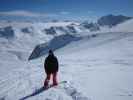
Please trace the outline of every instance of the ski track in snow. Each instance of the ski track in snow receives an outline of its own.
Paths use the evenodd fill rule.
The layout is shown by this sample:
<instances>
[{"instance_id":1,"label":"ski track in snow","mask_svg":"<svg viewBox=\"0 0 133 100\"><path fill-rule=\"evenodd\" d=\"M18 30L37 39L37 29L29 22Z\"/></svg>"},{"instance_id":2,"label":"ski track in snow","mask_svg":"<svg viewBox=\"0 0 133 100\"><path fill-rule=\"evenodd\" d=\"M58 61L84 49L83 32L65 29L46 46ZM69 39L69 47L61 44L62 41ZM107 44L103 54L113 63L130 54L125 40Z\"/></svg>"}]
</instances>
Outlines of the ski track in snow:
<instances>
[{"instance_id":1,"label":"ski track in snow","mask_svg":"<svg viewBox=\"0 0 133 100\"><path fill-rule=\"evenodd\" d=\"M68 94L69 98L70 96L72 100L91 100L87 98L89 97L87 97L80 92L75 88L71 86L71 85L67 83L62 83L65 85L61 85L61 84L58 86L50 88L51 89L54 88L61 90L62 90L62 93L64 91L67 96ZM37 93L38 92L33 92L33 93L24 97L18 100L27 100L29 98L39 95L40 93L44 93L48 91L49 89L47 90L45 90L41 92ZM41 91L41 87L40 90L38 91ZM32 94L36 93L35 94L35 95ZM45 99L46 100L49 98Z\"/></svg>"},{"instance_id":2,"label":"ski track in snow","mask_svg":"<svg viewBox=\"0 0 133 100\"><path fill-rule=\"evenodd\" d=\"M89 98L85 96L75 88L70 85L71 84L66 84L64 87L65 90L68 96L71 96L72 100L89 100L91 99L87 99Z\"/></svg>"}]
</instances>

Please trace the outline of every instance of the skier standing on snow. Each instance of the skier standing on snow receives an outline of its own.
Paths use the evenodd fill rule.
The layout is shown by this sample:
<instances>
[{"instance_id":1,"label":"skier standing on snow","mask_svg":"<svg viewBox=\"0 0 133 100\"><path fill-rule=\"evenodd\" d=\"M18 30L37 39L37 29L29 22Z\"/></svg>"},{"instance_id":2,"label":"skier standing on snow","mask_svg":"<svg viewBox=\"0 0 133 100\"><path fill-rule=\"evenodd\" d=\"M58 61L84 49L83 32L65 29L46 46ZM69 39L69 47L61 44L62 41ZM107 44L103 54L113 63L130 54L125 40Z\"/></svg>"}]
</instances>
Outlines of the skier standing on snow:
<instances>
[{"instance_id":1,"label":"skier standing on snow","mask_svg":"<svg viewBox=\"0 0 133 100\"><path fill-rule=\"evenodd\" d=\"M58 65L58 61L52 50L49 50L49 54L47 58L45 60L44 67L46 74L47 75L44 83L44 87L48 87L51 76L52 75L53 80L52 78L53 81L53 85L58 85L57 79Z\"/></svg>"}]
</instances>

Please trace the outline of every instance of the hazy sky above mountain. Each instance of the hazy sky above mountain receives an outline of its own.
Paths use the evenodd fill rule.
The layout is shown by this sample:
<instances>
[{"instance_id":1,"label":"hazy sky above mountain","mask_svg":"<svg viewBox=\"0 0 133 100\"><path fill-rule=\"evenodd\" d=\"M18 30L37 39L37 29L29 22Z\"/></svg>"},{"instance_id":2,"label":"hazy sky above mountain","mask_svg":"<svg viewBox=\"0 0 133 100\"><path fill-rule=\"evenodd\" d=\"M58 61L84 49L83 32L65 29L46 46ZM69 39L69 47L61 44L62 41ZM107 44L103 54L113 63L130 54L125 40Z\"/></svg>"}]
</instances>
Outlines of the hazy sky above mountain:
<instances>
[{"instance_id":1,"label":"hazy sky above mountain","mask_svg":"<svg viewBox=\"0 0 133 100\"><path fill-rule=\"evenodd\" d=\"M79 19L84 20L88 19L92 20L96 19L100 16L106 15L109 14L123 14L129 16L133 16L133 12L132 14L133 8L133 0L0 0L0 17L2 18L7 17L11 17L13 18L17 16L22 17L27 17L46 18L65 19Z\"/></svg>"}]
</instances>

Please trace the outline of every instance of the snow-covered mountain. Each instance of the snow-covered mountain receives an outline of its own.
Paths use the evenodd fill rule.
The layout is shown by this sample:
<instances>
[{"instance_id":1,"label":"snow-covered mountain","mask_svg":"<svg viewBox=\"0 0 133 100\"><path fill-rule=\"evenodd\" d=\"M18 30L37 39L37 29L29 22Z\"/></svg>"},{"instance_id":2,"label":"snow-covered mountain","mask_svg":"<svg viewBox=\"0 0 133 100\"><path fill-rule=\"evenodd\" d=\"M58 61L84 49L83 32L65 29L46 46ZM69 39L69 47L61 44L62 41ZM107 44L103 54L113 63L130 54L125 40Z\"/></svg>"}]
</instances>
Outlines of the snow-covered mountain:
<instances>
[{"instance_id":1,"label":"snow-covered mountain","mask_svg":"<svg viewBox=\"0 0 133 100\"><path fill-rule=\"evenodd\" d=\"M90 23L87 21L86 21L82 23L81 22L80 26L85 28L86 29L90 30L90 32L97 31L101 30L100 29L100 26L96 23Z\"/></svg>"},{"instance_id":2,"label":"snow-covered mountain","mask_svg":"<svg viewBox=\"0 0 133 100\"><path fill-rule=\"evenodd\" d=\"M103 29L104 28L112 29L110 28L115 27L116 27L116 26L125 22L132 19L133 17L129 17L121 15L114 15L110 14L110 15L103 16L96 21L98 22L94 22L96 23L86 21L80 24L80 26L85 28L89 30L90 32L99 31Z\"/></svg>"},{"instance_id":3,"label":"snow-covered mountain","mask_svg":"<svg viewBox=\"0 0 133 100\"><path fill-rule=\"evenodd\" d=\"M133 57L132 48L133 40L133 30L132 28L133 24L133 20L129 19L110 28L104 26L100 26L96 23L82 23L69 21L65 22L61 21L49 22L18 22L10 21L12 22L4 21L0 21L0 100L133 100L133 81L132 77L133 73L132 63ZM36 90L42 87L45 76L43 66L44 60L50 47L55 50L55 54L59 60L60 69L59 74L59 81L67 80L69 83L59 85L59 86L52 88L37 95L33 96L28 96ZM28 58L33 59L28 62Z\"/></svg>"},{"instance_id":4,"label":"snow-covered mountain","mask_svg":"<svg viewBox=\"0 0 133 100\"><path fill-rule=\"evenodd\" d=\"M118 24L123 23L123 22L128 20L133 18L131 17L129 17L121 15L115 15L109 14L111 15L102 16L102 17L98 19L97 24L99 24L101 26L107 26L112 27L117 25Z\"/></svg>"},{"instance_id":5,"label":"snow-covered mountain","mask_svg":"<svg viewBox=\"0 0 133 100\"><path fill-rule=\"evenodd\" d=\"M91 32L102 31L104 28L111 29L118 26L119 24L123 24L123 23L128 21L128 19L130 23L132 19L132 17L128 17L120 15L117 16L113 15L106 15L108 16L104 16L99 19L98 19L97 23L90 23L87 21L79 23L79 22L66 21L62 22L58 21L48 22L23 22L7 21L1 21L0 24L0 37L8 38L12 38L14 37L18 38L23 36L23 38L26 37L30 36L35 37L40 37L41 34L41 37L47 37L56 36L64 34L77 34L81 32L83 33L86 32Z\"/></svg>"}]
</instances>

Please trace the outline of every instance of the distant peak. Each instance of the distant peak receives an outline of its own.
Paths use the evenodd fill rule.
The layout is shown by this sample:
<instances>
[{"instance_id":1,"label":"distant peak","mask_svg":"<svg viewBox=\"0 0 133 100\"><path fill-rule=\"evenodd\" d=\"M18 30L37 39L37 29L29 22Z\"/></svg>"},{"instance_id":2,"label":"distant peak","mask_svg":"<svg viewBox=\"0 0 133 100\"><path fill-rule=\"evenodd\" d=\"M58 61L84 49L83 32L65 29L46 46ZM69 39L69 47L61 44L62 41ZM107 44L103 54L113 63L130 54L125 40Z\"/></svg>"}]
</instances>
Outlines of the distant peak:
<instances>
[{"instance_id":1,"label":"distant peak","mask_svg":"<svg viewBox=\"0 0 133 100\"><path fill-rule=\"evenodd\" d=\"M110 15L102 16L102 17L98 19L97 23L102 26L107 26L111 27L121 23L128 20L133 18L133 17L130 17L122 15L118 15L108 14Z\"/></svg>"}]
</instances>

